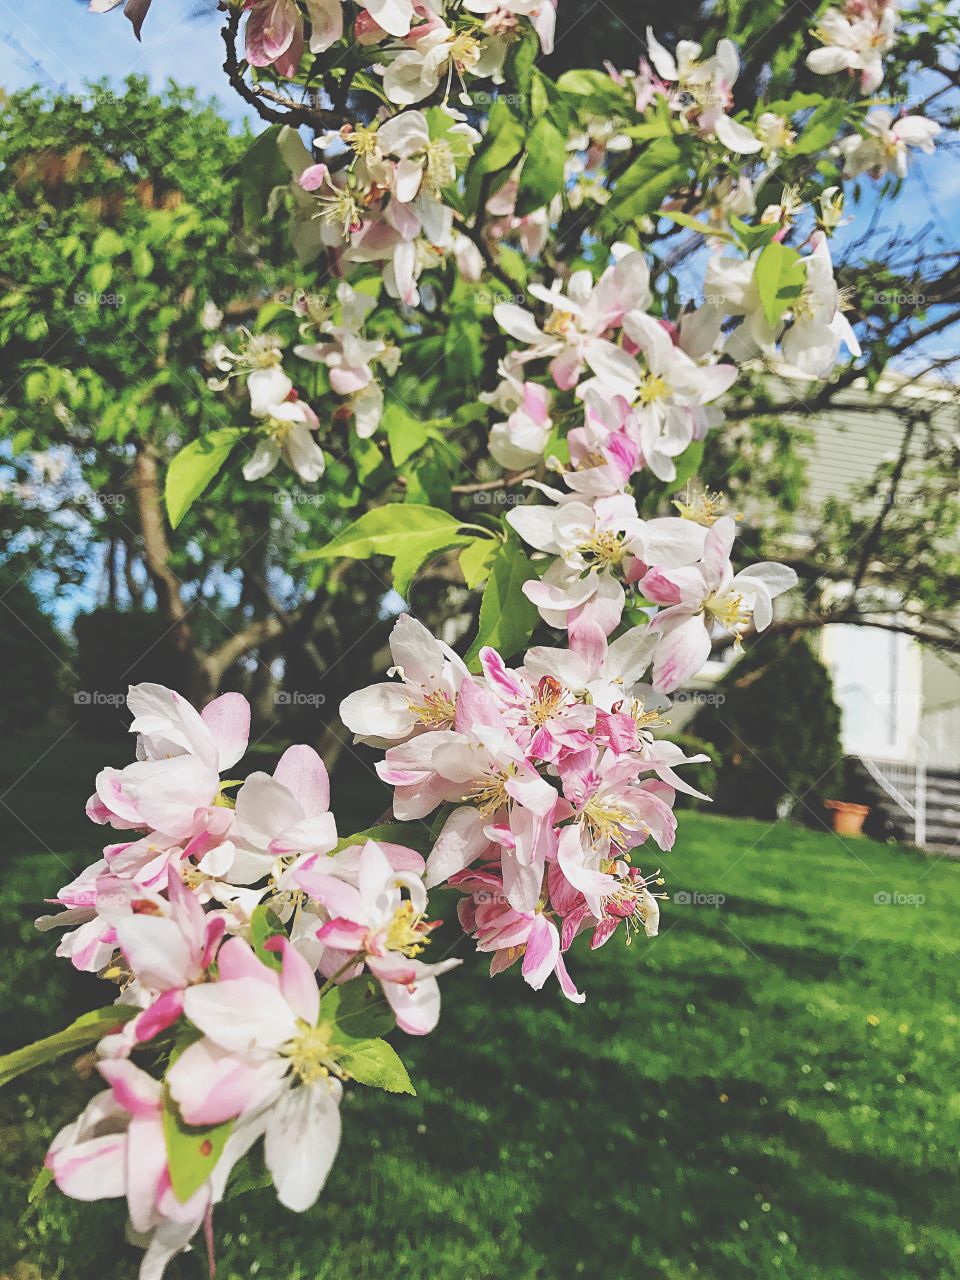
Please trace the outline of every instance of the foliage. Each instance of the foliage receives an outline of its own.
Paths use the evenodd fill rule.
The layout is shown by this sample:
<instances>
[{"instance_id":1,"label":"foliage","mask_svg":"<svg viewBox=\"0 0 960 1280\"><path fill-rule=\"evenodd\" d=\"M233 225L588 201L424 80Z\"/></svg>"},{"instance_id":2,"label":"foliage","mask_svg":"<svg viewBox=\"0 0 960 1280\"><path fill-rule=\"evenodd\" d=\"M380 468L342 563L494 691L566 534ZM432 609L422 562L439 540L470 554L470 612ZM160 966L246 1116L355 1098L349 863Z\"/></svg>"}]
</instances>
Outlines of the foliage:
<instances>
[{"instance_id":1,"label":"foliage","mask_svg":"<svg viewBox=\"0 0 960 1280\"><path fill-rule=\"evenodd\" d=\"M694 721L694 729L716 745L718 759L716 805L723 812L775 820L785 807L794 819L816 826L824 825L822 802L830 788L827 775L840 760L840 712L834 700L829 673L813 653L804 635L786 635L763 640L729 669L717 686L718 703L700 710Z\"/></svg>"}]
</instances>

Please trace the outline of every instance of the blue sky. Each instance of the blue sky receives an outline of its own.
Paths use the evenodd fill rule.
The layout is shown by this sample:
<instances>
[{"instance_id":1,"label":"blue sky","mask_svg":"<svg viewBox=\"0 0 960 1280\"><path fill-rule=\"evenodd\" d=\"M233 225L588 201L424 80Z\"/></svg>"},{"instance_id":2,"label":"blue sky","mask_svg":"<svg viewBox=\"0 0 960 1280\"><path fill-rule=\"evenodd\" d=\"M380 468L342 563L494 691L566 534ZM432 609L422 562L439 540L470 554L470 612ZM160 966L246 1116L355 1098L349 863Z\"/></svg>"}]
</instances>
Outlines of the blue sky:
<instances>
[{"instance_id":1,"label":"blue sky","mask_svg":"<svg viewBox=\"0 0 960 1280\"><path fill-rule=\"evenodd\" d=\"M104 15L91 14L75 0L0 0L0 84L9 91L39 82L79 93L84 81L106 77L117 83L130 73L147 75L154 87L161 88L168 77L199 88L205 95L217 97L227 116L239 120L249 111L226 84L222 70L223 48L218 32L220 23L214 0L156 0L144 27L142 44L138 44L120 9ZM187 22L189 13L208 8L210 16Z\"/></svg>"}]
</instances>

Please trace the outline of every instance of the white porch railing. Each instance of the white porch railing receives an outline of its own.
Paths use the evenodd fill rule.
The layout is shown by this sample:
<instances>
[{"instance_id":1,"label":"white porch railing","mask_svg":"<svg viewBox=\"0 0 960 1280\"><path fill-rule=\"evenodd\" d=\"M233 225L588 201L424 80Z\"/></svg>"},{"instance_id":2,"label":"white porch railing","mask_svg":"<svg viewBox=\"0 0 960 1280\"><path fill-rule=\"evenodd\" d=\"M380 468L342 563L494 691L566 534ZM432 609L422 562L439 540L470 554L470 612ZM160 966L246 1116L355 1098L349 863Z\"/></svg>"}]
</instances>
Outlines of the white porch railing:
<instances>
[{"instance_id":1,"label":"white porch railing","mask_svg":"<svg viewBox=\"0 0 960 1280\"><path fill-rule=\"evenodd\" d=\"M913 821L914 843L919 848L926 847L927 811L927 745L924 740L917 738L914 762L884 760L864 755L858 757L872 778L889 797Z\"/></svg>"}]
</instances>

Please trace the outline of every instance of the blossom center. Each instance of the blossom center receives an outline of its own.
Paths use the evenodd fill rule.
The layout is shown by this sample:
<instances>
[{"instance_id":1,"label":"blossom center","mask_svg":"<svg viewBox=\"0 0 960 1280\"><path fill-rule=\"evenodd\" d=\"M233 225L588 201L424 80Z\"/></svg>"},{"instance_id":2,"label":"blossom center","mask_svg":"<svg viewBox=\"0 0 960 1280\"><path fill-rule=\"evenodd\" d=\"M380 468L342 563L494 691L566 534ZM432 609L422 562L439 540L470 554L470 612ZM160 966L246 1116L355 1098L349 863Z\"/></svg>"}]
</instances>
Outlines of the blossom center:
<instances>
[{"instance_id":1,"label":"blossom center","mask_svg":"<svg viewBox=\"0 0 960 1280\"><path fill-rule=\"evenodd\" d=\"M506 789L507 774L489 775L486 781L480 783L464 798L475 804L482 817L490 817L507 804L509 799Z\"/></svg>"},{"instance_id":2,"label":"blossom center","mask_svg":"<svg viewBox=\"0 0 960 1280\"><path fill-rule=\"evenodd\" d=\"M538 683L536 695L530 705L530 717L534 724L541 726L558 712L566 691L563 685L553 677L543 676Z\"/></svg>"},{"instance_id":3,"label":"blossom center","mask_svg":"<svg viewBox=\"0 0 960 1280\"><path fill-rule=\"evenodd\" d=\"M595 795L583 806L582 815L593 843L607 841L621 848L626 847L626 828L631 822L631 814L624 808Z\"/></svg>"},{"instance_id":4,"label":"blossom center","mask_svg":"<svg viewBox=\"0 0 960 1280\"><path fill-rule=\"evenodd\" d=\"M727 502L725 495L705 489L699 490L688 484L683 500L675 499L673 504L683 518L705 527L710 527L725 513Z\"/></svg>"},{"instance_id":5,"label":"blossom center","mask_svg":"<svg viewBox=\"0 0 960 1280\"><path fill-rule=\"evenodd\" d=\"M480 43L478 39L466 32L461 32L451 40L449 48L450 59L456 67L459 72L472 69L480 60Z\"/></svg>"},{"instance_id":6,"label":"blossom center","mask_svg":"<svg viewBox=\"0 0 960 1280\"><path fill-rule=\"evenodd\" d=\"M444 691L436 691L426 695L422 703L409 702L409 709L421 724L432 729L439 729L450 727L455 723L456 715L456 708L454 703Z\"/></svg>"},{"instance_id":7,"label":"blossom center","mask_svg":"<svg viewBox=\"0 0 960 1280\"><path fill-rule=\"evenodd\" d=\"M357 156L367 158L379 155L378 123L374 123L370 125L359 123L351 131L347 139L351 148Z\"/></svg>"},{"instance_id":8,"label":"blossom center","mask_svg":"<svg viewBox=\"0 0 960 1280\"><path fill-rule=\"evenodd\" d=\"M612 531L595 531L581 549L584 555L601 566L611 568L617 566L622 562L625 553L623 545L618 534Z\"/></svg>"},{"instance_id":9,"label":"blossom center","mask_svg":"<svg viewBox=\"0 0 960 1280\"><path fill-rule=\"evenodd\" d=\"M335 1064L329 1024L325 1023L312 1027L305 1020L299 1020L297 1034L280 1049L281 1054L289 1059L293 1073L306 1085L314 1084L335 1070Z\"/></svg>"},{"instance_id":10,"label":"blossom center","mask_svg":"<svg viewBox=\"0 0 960 1280\"><path fill-rule=\"evenodd\" d=\"M550 336L567 337L573 332L576 326L576 316L571 312L555 309L544 325L544 332Z\"/></svg>"},{"instance_id":11,"label":"blossom center","mask_svg":"<svg viewBox=\"0 0 960 1280\"><path fill-rule=\"evenodd\" d=\"M319 197L320 211L317 216L325 223L340 226L345 237L359 228L362 223L362 211L356 196L348 189L337 190L332 194Z\"/></svg>"},{"instance_id":12,"label":"blossom center","mask_svg":"<svg viewBox=\"0 0 960 1280\"><path fill-rule=\"evenodd\" d=\"M422 915L416 915L412 904L408 899L398 907L386 930L385 945L389 951L398 952L410 958L416 957L430 941L428 934L431 926L425 922Z\"/></svg>"},{"instance_id":13,"label":"blossom center","mask_svg":"<svg viewBox=\"0 0 960 1280\"><path fill-rule=\"evenodd\" d=\"M639 390L639 399L642 404L649 405L667 397L669 390L663 378L650 372L642 374Z\"/></svg>"},{"instance_id":14,"label":"blossom center","mask_svg":"<svg viewBox=\"0 0 960 1280\"><path fill-rule=\"evenodd\" d=\"M728 592L722 595L715 592L709 595L704 603L704 610L722 626L729 631L738 636L749 621L749 616L743 607L743 595Z\"/></svg>"},{"instance_id":15,"label":"blossom center","mask_svg":"<svg viewBox=\"0 0 960 1280\"><path fill-rule=\"evenodd\" d=\"M438 196L443 189L453 184L456 178L456 167L453 153L448 143L443 138L429 141L425 151L427 185L432 195Z\"/></svg>"}]
</instances>

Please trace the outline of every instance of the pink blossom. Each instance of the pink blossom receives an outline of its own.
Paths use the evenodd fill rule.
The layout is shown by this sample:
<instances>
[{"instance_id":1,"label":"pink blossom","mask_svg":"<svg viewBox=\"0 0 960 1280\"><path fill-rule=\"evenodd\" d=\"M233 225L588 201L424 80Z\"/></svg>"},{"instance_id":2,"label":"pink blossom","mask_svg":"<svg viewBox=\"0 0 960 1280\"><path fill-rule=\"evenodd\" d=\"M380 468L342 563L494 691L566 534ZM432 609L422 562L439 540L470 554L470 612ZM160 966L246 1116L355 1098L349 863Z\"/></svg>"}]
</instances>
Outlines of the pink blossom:
<instances>
[{"instance_id":1,"label":"pink blossom","mask_svg":"<svg viewBox=\"0 0 960 1280\"><path fill-rule=\"evenodd\" d=\"M574 1003L584 1003L585 997L576 988L569 976L561 953L560 934L554 921L541 911L518 911L509 904L500 875L488 870L469 870L452 877L450 885L468 894L458 903L458 916L465 932L476 939L478 953L492 953L490 972L492 977L509 967L522 956L523 979L536 991L542 988L551 972L555 974L564 995Z\"/></svg>"},{"instance_id":2,"label":"pink blossom","mask_svg":"<svg viewBox=\"0 0 960 1280\"><path fill-rule=\"evenodd\" d=\"M113 1060L99 1063L97 1068L111 1087L93 1098L79 1118L57 1134L44 1161L63 1194L84 1201L126 1197L132 1231L144 1240L146 1251L140 1269L141 1280L160 1280L170 1258L184 1249L203 1223L212 1205L221 1199L231 1170L256 1136L242 1133L231 1134L210 1178L184 1203L173 1192L168 1166L162 1118L163 1092L161 1084L129 1061Z\"/></svg>"},{"instance_id":3,"label":"pink blossom","mask_svg":"<svg viewBox=\"0 0 960 1280\"><path fill-rule=\"evenodd\" d=\"M427 896L421 874L396 870L378 844L368 840L360 855L355 886L328 872L318 860L307 870L295 874L294 879L325 907L332 918L318 930L318 940L338 953L338 969L354 955L358 968L364 964L378 980L402 1030L418 1035L428 1034L436 1025L440 1011L440 994L436 978L461 963L455 958L428 965L418 957L429 942L432 925L426 922Z\"/></svg>"},{"instance_id":4,"label":"pink blossom","mask_svg":"<svg viewBox=\"0 0 960 1280\"><path fill-rule=\"evenodd\" d=\"M418 621L406 614L401 614L392 630L389 643L394 664L389 673L398 677L396 682L377 684L351 694L340 704L340 716L347 728L354 732L356 741L386 748L426 732L452 728L456 715L455 700L460 684L467 674L467 667L449 646L438 640Z\"/></svg>"},{"instance_id":5,"label":"pink blossom","mask_svg":"<svg viewBox=\"0 0 960 1280\"><path fill-rule=\"evenodd\" d=\"M662 637L654 660L653 679L655 687L668 693L696 673L710 655L712 628L717 623L738 637L751 620L758 631L765 629L773 619L772 599L796 585L796 574L790 567L768 562L752 565L735 575L729 558L736 532L736 522L730 517L720 517L706 535L702 559L698 564L671 570L655 568L648 571L639 584L646 598L666 607L657 614L651 625Z\"/></svg>"},{"instance_id":6,"label":"pink blossom","mask_svg":"<svg viewBox=\"0 0 960 1280\"><path fill-rule=\"evenodd\" d=\"M335 1064L328 1033L318 1024L320 998L315 976L307 963L285 939L280 943L283 970L279 973L261 963L242 939L233 938L223 945L218 958L219 981L189 988L184 995L185 1015L204 1037L188 1046L167 1072L166 1083L187 1124L212 1124L242 1116L241 1130L252 1140L263 1133L265 1158L281 1203L298 1212L310 1207L319 1195L339 1146L341 1082L332 1071Z\"/></svg>"}]
</instances>

